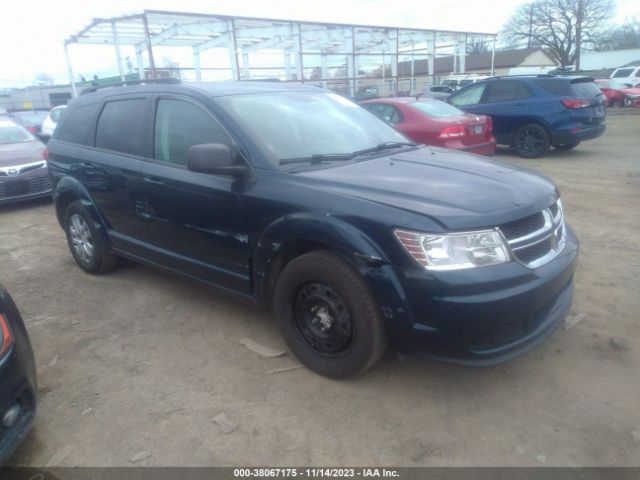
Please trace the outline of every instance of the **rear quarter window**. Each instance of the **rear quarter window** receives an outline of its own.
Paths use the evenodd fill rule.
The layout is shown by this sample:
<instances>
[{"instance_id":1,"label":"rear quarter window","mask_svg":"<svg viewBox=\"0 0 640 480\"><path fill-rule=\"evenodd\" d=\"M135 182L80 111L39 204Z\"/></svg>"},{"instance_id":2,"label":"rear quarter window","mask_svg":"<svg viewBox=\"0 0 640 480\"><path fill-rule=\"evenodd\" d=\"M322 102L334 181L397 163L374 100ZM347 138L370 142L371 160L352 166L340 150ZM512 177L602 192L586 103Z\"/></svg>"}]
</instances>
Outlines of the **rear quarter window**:
<instances>
[{"instance_id":1,"label":"rear quarter window","mask_svg":"<svg viewBox=\"0 0 640 480\"><path fill-rule=\"evenodd\" d=\"M623 68L625 69L620 69L616 71L613 75L613 78L621 78L630 76L634 69L632 68Z\"/></svg>"},{"instance_id":2,"label":"rear quarter window","mask_svg":"<svg viewBox=\"0 0 640 480\"><path fill-rule=\"evenodd\" d=\"M533 83L545 91L553 95L568 96L572 94L570 85L568 81L559 79L533 79Z\"/></svg>"},{"instance_id":3,"label":"rear quarter window","mask_svg":"<svg viewBox=\"0 0 640 480\"><path fill-rule=\"evenodd\" d=\"M98 103L82 106L70 110L65 113L63 121L60 126L55 132L56 138L61 141L84 145L88 145L89 141L89 135L92 129L94 120L99 107Z\"/></svg>"},{"instance_id":4,"label":"rear quarter window","mask_svg":"<svg viewBox=\"0 0 640 480\"><path fill-rule=\"evenodd\" d=\"M576 97L592 98L596 96L601 95L601 92L597 85L593 82L578 82L571 84L571 88L573 95L578 96Z\"/></svg>"}]
</instances>

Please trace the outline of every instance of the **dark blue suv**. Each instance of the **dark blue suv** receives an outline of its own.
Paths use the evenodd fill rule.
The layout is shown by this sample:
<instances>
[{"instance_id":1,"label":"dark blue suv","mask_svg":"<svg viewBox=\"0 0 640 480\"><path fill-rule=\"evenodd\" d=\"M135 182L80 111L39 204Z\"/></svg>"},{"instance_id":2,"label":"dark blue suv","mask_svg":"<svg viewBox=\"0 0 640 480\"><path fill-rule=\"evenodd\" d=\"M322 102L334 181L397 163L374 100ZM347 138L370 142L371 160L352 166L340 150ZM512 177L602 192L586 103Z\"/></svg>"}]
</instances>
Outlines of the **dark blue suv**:
<instances>
[{"instance_id":1,"label":"dark blue suv","mask_svg":"<svg viewBox=\"0 0 640 480\"><path fill-rule=\"evenodd\" d=\"M573 148L583 141L600 136L605 131L606 99L591 77L565 77L549 75L535 76L495 77L469 85L449 97L448 102L467 112L492 116L494 135L499 143L513 147L518 154L525 158L534 158L543 155L551 145L560 150L567 150Z\"/></svg>"},{"instance_id":2,"label":"dark blue suv","mask_svg":"<svg viewBox=\"0 0 640 480\"><path fill-rule=\"evenodd\" d=\"M532 348L554 332L570 310L578 242L565 220L557 186L535 172L452 150L412 144L386 123L340 95L311 86L260 82L226 82L215 84L168 85L158 84L105 88L71 101L49 144L49 164L57 215L77 264L88 273L103 273L116 266L120 256L217 287L253 303L273 307L283 336L292 352L312 370L331 377L344 377L365 371L377 362L389 341L404 350L414 350L459 363L482 365L503 361Z\"/></svg>"}]
</instances>

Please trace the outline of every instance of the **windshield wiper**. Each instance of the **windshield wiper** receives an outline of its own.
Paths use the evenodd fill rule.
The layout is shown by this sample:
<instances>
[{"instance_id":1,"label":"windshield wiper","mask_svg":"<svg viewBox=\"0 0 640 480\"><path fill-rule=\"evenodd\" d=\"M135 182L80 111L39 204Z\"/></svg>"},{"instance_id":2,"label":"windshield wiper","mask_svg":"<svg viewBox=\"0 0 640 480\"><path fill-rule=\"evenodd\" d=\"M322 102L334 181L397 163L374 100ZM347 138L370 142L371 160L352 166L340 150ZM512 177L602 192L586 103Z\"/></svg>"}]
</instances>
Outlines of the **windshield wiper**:
<instances>
[{"instance_id":1,"label":"windshield wiper","mask_svg":"<svg viewBox=\"0 0 640 480\"><path fill-rule=\"evenodd\" d=\"M417 143L407 142L392 141L388 141L379 144L374 147L369 148L353 152L353 156L357 156L372 153L378 152L384 150L395 148L399 148L405 146L417 146Z\"/></svg>"},{"instance_id":2,"label":"windshield wiper","mask_svg":"<svg viewBox=\"0 0 640 480\"><path fill-rule=\"evenodd\" d=\"M279 162L280 165L285 165L301 163L305 163L318 164L324 161L345 161L350 160L356 155L352 153L328 153L326 154L313 154L307 157L302 157L282 159Z\"/></svg>"}]
</instances>

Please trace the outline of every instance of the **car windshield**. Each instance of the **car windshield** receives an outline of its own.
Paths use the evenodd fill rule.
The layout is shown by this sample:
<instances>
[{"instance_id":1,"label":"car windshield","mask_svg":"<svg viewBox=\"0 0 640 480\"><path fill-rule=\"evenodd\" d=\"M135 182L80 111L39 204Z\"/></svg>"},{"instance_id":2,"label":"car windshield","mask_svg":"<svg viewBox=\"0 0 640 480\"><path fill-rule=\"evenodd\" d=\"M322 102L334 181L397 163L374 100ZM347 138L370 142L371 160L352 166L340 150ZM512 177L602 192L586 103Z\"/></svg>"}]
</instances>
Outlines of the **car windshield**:
<instances>
[{"instance_id":1,"label":"car windshield","mask_svg":"<svg viewBox=\"0 0 640 480\"><path fill-rule=\"evenodd\" d=\"M0 144L5 144L26 142L34 140L34 138L28 131L21 127L16 125L0 125Z\"/></svg>"},{"instance_id":2,"label":"car windshield","mask_svg":"<svg viewBox=\"0 0 640 480\"><path fill-rule=\"evenodd\" d=\"M420 111L430 117L440 118L465 115L462 111L453 106L441 101L419 101L411 104L412 107Z\"/></svg>"},{"instance_id":3,"label":"car windshield","mask_svg":"<svg viewBox=\"0 0 640 480\"><path fill-rule=\"evenodd\" d=\"M270 154L270 161L277 166L285 159L306 158L326 156L329 160L330 156L344 155L378 146L385 143L407 142L406 138L372 114L347 99L336 94L324 92L279 92L277 93L251 94L221 97L217 100L245 129L248 134Z\"/></svg>"},{"instance_id":4,"label":"car windshield","mask_svg":"<svg viewBox=\"0 0 640 480\"><path fill-rule=\"evenodd\" d=\"M60 118L62 114L65 109L63 108L55 108L57 109L53 109L50 113L51 120L56 123L58 123Z\"/></svg>"}]
</instances>

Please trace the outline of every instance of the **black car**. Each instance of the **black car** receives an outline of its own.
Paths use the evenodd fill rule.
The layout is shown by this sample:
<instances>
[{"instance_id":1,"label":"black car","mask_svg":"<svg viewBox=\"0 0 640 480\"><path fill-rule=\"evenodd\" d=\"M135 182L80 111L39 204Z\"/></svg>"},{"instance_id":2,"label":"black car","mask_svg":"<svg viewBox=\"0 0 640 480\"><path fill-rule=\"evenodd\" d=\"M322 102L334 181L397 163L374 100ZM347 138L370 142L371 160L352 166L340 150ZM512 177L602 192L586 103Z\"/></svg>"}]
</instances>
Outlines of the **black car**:
<instances>
[{"instance_id":1,"label":"black car","mask_svg":"<svg viewBox=\"0 0 640 480\"><path fill-rule=\"evenodd\" d=\"M518 154L525 158L534 158L544 155L551 146L559 150L570 150L584 141L599 137L604 133L606 126L606 99L592 78L581 76L528 75L524 76L496 77L477 82L460 90L448 98L448 102L469 113L487 115L493 119L493 131L498 143L513 147Z\"/></svg>"},{"instance_id":2,"label":"black car","mask_svg":"<svg viewBox=\"0 0 640 480\"><path fill-rule=\"evenodd\" d=\"M103 273L115 267L120 256L207 283L249 301L274 308L284 338L295 355L316 372L337 378L364 372L378 361L390 341L400 348L463 364L486 365L508 359L533 347L555 331L570 310L578 242L565 221L558 190L550 180L532 171L463 153L410 143L390 126L342 96L311 86L287 83L229 82L186 85L149 84L99 89L72 101L49 146L49 163L57 215L77 264L88 273Z\"/></svg>"},{"instance_id":3,"label":"black car","mask_svg":"<svg viewBox=\"0 0 640 480\"><path fill-rule=\"evenodd\" d=\"M4 464L11 454L27 433L35 414L37 394L37 388L35 362L29 338L25 326L18 310L8 292L0 284L0 465Z\"/></svg>"}]
</instances>

